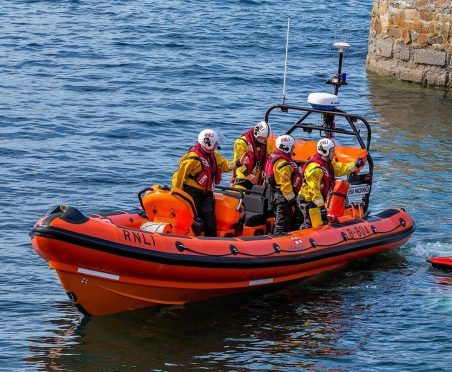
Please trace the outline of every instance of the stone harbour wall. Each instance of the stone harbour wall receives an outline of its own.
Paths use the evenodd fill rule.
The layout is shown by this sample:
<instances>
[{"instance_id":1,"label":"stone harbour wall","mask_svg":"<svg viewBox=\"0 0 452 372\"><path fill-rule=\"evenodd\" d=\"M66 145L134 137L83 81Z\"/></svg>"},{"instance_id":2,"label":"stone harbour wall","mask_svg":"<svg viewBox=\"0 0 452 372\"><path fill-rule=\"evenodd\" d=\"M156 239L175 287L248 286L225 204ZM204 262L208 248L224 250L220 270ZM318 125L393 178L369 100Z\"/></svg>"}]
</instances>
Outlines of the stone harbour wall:
<instances>
[{"instance_id":1,"label":"stone harbour wall","mask_svg":"<svg viewBox=\"0 0 452 372\"><path fill-rule=\"evenodd\" d=\"M374 0L369 35L367 62L367 70L383 76L393 76L398 79L421 84L425 86L452 89L452 0Z\"/></svg>"}]
</instances>

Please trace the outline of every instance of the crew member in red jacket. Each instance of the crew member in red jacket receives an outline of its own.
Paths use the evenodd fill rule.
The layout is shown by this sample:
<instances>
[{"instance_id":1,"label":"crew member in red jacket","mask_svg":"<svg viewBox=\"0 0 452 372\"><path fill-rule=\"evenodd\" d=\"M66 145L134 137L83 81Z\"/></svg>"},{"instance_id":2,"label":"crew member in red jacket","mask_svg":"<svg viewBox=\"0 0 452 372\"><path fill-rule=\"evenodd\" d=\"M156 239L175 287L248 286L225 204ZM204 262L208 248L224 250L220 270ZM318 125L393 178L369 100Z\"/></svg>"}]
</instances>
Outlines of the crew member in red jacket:
<instances>
[{"instance_id":1,"label":"crew member in red jacket","mask_svg":"<svg viewBox=\"0 0 452 372\"><path fill-rule=\"evenodd\" d=\"M231 171L234 164L219 154L216 150L219 144L219 136L217 132L211 129L206 129L201 131L198 137L198 141L180 160L178 170L173 174L172 181L172 188L178 188L183 190L189 194L193 199L198 213L198 217L202 220L203 226L203 231L205 236L217 236L215 209L215 203L213 193L214 186L220 183L222 173Z\"/></svg>"},{"instance_id":2,"label":"crew member in red jacket","mask_svg":"<svg viewBox=\"0 0 452 372\"><path fill-rule=\"evenodd\" d=\"M263 183L263 173L268 154L269 145L268 144L268 139L271 134L270 126L264 121L260 121L255 127L243 133L241 137L236 140L234 144L234 161L239 164L241 159L246 159L243 164L235 169L232 178L231 183L233 187L251 190L253 185L259 185Z\"/></svg>"},{"instance_id":3,"label":"crew member in red jacket","mask_svg":"<svg viewBox=\"0 0 452 372\"><path fill-rule=\"evenodd\" d=\"M297 203L297 195L301 187L302 177L297 165L292 157L295 145L295 139L290 135L285 134L280 136L276 140L276 149L271 155L266 165L266 174L272 189L272 201L275 213L275 224L273 233L276 235L291 231L296 227L293 225L294 219L294 215L298 208Z\"/></svg>"},{"instance_id":4,"label":"crew member in red jacket","mask_svg":"<svg viewBox=\"0 0 452 372\"><path fill-rule=\"evenodd\" d=\"M335 149L335 144L332 139L325 138L318 140L317 147L317 153L310 158L303 166L303 183L298 198L300 208L304 217L304 222L301 228L307 228L312 227L311 214L313 209L318 208L320 213L321 219L323 224L327 223L327 210L325 205L328 197L332 191L334 186L336 176L344 176L356 171L364 165L364 160L360 158L354 162L344 163L339 162L334 159Z\"/></svg>"}]
</instances>

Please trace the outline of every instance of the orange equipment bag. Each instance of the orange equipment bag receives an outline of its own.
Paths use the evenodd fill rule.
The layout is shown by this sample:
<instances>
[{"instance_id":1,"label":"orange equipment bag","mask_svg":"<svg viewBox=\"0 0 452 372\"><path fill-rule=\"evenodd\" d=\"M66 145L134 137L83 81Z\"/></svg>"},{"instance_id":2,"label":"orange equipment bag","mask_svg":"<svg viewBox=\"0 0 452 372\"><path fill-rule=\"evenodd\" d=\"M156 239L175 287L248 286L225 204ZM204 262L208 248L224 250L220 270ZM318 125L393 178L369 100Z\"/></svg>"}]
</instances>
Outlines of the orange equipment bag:
<instances>
[{"instance_id":1,"label":"orange equipment bag","mask_svg":"<svg viewBox=\"0 0 452 372\"><path fill-rule=\"evenodd\" d=\"M196 210L191 196L184 191L176 188L171 190L160 185L154 185L143 195L142 200L143 207L148 217L149 221L153 223L145 226L145 230L150 231L164 233L170 233L180 235L193 235L191 228L196 214Z\"/></svg>"},{"instance_id":2,"label":"orange equipment bag","mask_svg":"<svg viewBox=\"0 0 452 372\"><path fill-rule=\"evenodd\" d=\"M328 200L327 205L328 213L337 217L343 216L345 209L347 194L350 186L348 182L344 180L336 180L335 185L333 191Z\"/></svg>"}]
</instances>

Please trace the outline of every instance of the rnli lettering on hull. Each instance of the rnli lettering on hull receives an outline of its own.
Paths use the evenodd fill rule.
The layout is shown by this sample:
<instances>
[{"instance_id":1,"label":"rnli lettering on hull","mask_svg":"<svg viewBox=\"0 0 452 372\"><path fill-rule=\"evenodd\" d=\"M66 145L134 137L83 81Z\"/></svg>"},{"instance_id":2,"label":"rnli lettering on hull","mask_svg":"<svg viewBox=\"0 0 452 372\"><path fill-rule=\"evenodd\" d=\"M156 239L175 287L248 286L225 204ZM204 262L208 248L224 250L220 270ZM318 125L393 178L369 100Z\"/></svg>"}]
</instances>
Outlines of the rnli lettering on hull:
<instances>
[{"instance_id":1,"label":"rnli lettering on hull","mask_svg":"<svg viewBox=\"0 0 452 372\"><path fill-rule=\"evenodd\" d=\"M154 239L151 234L149 234L139 231L135 231L126 229L122 229L123 233L124 240L128 242L131 242L141 244L148 246L153 247L155 246L155 242Z\"/></svg>"}]
</instances>

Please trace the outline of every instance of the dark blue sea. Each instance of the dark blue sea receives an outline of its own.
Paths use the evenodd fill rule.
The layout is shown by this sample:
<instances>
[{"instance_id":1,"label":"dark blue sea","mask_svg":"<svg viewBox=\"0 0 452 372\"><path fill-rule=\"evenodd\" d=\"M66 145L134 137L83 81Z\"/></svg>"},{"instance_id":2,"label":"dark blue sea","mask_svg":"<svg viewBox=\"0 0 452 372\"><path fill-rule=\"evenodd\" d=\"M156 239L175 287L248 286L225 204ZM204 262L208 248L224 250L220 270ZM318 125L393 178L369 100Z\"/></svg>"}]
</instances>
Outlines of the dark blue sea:
<instances>
[{"instance_id":1,"label":"dark blue sea","mask_svg":"<svg viewBox=\"0 0 452 372\"><path fill-rule=\"evenodd\" d=\"M0 370L128 371L132 370L175 371L184 370L363 371L452 370L452 276L431 268L425 259L438 255L452 255L451 220L451 140L452 94L368 75L365 66L372 1L245 0L191 1L63 1L2 1L0 13ZM349 84L340 91L341 109L368 117L373 129L373 155L376 167L370 208L373 213L389 207L403 207L415 218L418 228L408 243L393 252L356 262L343 268L280 288L184 306L142 310L99 318L84 318L68 300L54 271L33 251L28 233L36 220L56 204L69 204L87 212L129 209L138 205L137 191L156 183L168 183L180 157L195 140L200 129L216 128L227 138L221 152L230 159L234 138L263 118L267 107L281 102L287 17L291 16L286 104L306 106L307 95L314 91L333 92L324 82L336 72L337 57L331 44L342 39L352 44L344 59ZM288 128L273 127L277 134Z\"/></svg>"}]
</instances>

